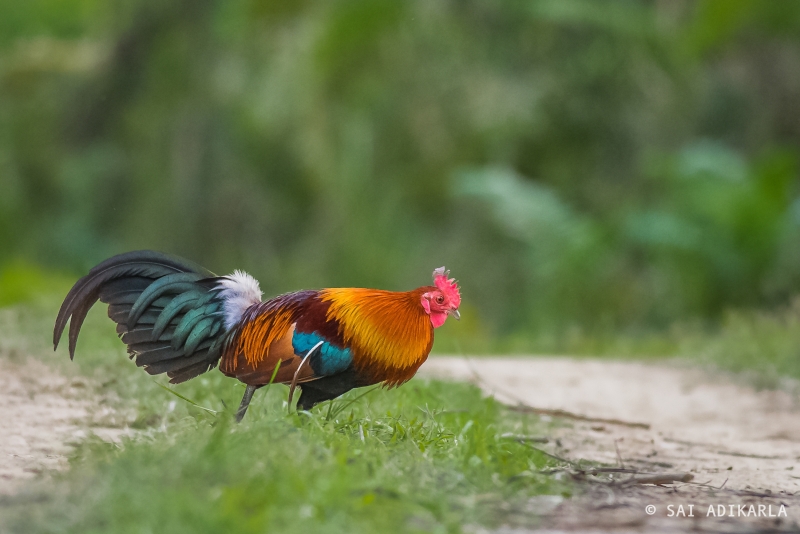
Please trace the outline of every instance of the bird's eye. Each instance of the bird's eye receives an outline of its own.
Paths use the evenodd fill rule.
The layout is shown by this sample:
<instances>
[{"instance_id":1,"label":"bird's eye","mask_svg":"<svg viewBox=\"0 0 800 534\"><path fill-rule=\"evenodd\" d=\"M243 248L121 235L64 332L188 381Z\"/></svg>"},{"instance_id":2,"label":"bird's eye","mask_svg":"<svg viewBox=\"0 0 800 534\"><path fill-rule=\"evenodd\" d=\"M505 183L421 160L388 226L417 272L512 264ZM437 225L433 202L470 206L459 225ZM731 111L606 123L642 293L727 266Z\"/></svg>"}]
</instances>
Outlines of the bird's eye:
<instances>
[{"instance_id":1,"label":"bird's eye","mask_svg":"<svg viewBox=\"0 0 800 534\"><path fill-rule=\"evenodd\" d=\"M436 297L436 303L441 304L445 303L444 302L444 297L441 295L440 295Z\"/></svg>"}]
</instances>

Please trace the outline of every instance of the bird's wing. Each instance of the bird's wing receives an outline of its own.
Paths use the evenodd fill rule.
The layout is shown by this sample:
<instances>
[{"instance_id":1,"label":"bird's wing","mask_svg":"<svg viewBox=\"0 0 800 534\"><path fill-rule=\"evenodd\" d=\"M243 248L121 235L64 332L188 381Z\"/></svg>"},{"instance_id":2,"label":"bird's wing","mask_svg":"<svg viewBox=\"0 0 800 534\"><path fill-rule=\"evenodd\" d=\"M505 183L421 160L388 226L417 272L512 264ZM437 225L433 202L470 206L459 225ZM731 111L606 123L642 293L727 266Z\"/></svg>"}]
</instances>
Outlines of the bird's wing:
<instances>
[{"instance_id":1,"label":"bird's wing","mask_svg":"<svg viewBox=\"0 0 800 534\"><path fill-rule=\"evenodd\" d=\"M301 291L280 296L249 309L244 315L225 352L219 368L226 374L251 385L263 385L273 381L279 383L302 383L339 373L349 368L352 362L351 350L346 348L338 336L338 325L329 323L325 317L326 306L319 302L317 291Z\"/></svg>"},{"instance_id":2,"label":"bird's wing","mask_svg":"<svg viewBox=\"0 0 800 534\"><path fill-rule=\"evenodd\" d=\"M305 355L312 351L309 356L308 363L316 378L332 376L343 372L351 367L353 360L352 350L344 346L339 340L333 339L318 331L303 331L302 327L297 327L294 332L292 339L292 346L295 353Z\"/></svg>"}]
</instances>

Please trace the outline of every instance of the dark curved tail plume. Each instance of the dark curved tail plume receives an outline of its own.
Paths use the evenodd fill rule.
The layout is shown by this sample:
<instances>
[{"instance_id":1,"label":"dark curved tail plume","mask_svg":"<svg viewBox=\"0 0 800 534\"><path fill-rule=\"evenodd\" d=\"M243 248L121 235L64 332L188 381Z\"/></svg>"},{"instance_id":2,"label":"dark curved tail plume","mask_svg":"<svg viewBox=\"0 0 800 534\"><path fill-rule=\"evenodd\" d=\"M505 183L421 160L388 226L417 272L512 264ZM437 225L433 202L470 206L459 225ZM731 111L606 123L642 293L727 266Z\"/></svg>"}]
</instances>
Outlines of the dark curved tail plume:
<instances>
[{"instance_id":1,"label":"dark curved tail plume","mask_svg":"<svg viewBox=\"0 0 800 534\"><path fill-rule=\"evenodd\" d=\"M222 302L217 297L216 284L218 280L212 272L192 262L162 253L147 250L125 253L111 258L99 264L73 286L62 304L55 323L53 342L56 349L69 319L69 353L72 360L81 327L90 308L99 300L109 305L108 315L117 323L117 333L128 346L128 353L151 374L168 373L173 383L181 382L198 375L215 365L221 352L224 330L221 314Z\"/></svg>"}]
</instances>

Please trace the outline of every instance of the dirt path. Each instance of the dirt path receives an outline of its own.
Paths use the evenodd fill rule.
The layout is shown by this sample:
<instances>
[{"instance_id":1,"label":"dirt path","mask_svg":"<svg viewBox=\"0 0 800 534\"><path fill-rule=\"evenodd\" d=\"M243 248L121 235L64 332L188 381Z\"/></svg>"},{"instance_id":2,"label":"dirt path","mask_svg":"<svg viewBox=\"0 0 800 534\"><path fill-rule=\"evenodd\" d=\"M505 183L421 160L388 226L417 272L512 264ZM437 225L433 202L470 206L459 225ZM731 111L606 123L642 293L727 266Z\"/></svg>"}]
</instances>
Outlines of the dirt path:
<instances>
[{"instance_id":1,"label":"dirt path","mask_svg":"<svg viewBox=\"0 0 800 534\"><path fill-rule=\"evenodd\" d=\"M123 430L98 425L105 415L104 410L97 402L81 379L69 379L59 375L42 363L32 359L24 363L16 363L0 357L0 496L12 494L21 482L43 472L67 467L66 455L70 452L71 445L86 437L90 431L106 439L116 439Z\"/></svg>"},{"instance_id":2,"label":"dirt path","mask_svg":"<svg viewBox=\"0 0 800 534\"><path fill-rule=\"evenodd\" d=\"M625 492L611 492L600 499L603 509L587 515L585 509L598 503L593 491L588 500L567 503L559 508L562 516L556 523L560 527L626 529L638 532L671 531L691 528L734 529L725 531L737 532L757 527L799 532L800 493L800 405L795 397L783 391L759 391L689 367L563 358L439 358L431 358L420 371L424 375L474 381L501 401L544 409L561 410L598 419L608 419L647 424L650 428L565 418L566 425L554 428L551 443L542 447L563 457L587 459L649 471L691 472L695 482L723 489L719 491L689 483L672 489L639 487ZM739 504L772 505L776 515L781 503L786 505L787 518L739 518ZM677 515L677 506L694 504L694 519L668 518L670 503ZM708 506L735 504L738 508L725 510L725 519L707 518ZM657 511L651 518L642 511L647 504L655 504Z\"/></svg>"},{"instance_id":3,"label":"dirt path","mask_svg":"<svg viewBox=\"0 0 800 534\"><path fill-rule=\"evenodd\" d=\"M558 358L459 358L434 357L423 366L420 375L474 381L501 401L552 410L563 410L591 418L640 423L649 427L554 417L549 443L540 446L553 454L572 459L583 458L645 471L692 472L694 483L662 487L648 486L618 487L605 484L586 484L586 492L574 499L549 501L545 524L538 525L554 532L682 532L687 530L714 532L800 532L800 406L794 396L782 391L760 391L687 367ZM20 363L0 358L0 496L13 493L22 481L46 470L64 468L70 444L84 438L89 431L111 441L120 435L122 425L100 424L115 416L104 412L81 379L67 379L36 360ZM765 506L764 513L776 516L740 517L739 505ZM707 517L708 506L725 506L725 517ZM670 504L677 515L681 505L688 516L692 504L694 517L668 517ZM497 531L518 534L533 531L530 526ZM648 503L657 507L652 517L644 511ZM785 517L776 517L783 504Z\"/></svg>"}]
</instances>

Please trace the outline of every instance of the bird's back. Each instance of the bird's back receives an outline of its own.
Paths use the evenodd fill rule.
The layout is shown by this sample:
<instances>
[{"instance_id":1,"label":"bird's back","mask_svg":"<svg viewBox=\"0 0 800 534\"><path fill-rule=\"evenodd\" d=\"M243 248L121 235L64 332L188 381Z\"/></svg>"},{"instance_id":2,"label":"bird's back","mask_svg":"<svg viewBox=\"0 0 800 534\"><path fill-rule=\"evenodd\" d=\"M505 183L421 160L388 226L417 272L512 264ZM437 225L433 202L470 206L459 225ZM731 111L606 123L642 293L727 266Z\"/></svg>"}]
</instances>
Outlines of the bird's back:
<instances>
[{"instance_id":1,"label":"bird's back","mask_svg":"<svg viewBox=\"0 0 800 534\"><path fill-rule=\"evenodd\" d=\"M222 358L220 370L250 385L263 385L270 381L308 383L343 374L349 376L350 388L382 382L392 385L398 385L410 379L427 357L433 343L433 327L418 302L421 289L408 292L395 292L354 288L336 288L285 294L251 307L242 315L242 319ZM303 357L317 345L307 363L303 364Z\"/></svg>"}]
</instances>

